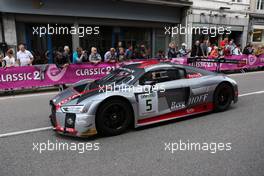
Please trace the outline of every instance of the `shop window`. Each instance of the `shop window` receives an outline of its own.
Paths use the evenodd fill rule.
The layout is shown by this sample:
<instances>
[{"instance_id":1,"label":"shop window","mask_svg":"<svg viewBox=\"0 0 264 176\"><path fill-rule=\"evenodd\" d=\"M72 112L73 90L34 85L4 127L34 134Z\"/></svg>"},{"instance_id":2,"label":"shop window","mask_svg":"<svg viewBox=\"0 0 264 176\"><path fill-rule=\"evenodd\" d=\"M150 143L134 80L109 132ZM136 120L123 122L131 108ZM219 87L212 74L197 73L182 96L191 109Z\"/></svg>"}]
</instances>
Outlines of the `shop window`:
<instances>
[{"instance_id":1,"label":"shop window","mask_svg":"<svg viewBox=\"0 0 264 176\"><path fill-rule=\"evenodd\" d=\"M262 41L262 37L263 31L262 29L254 29L253 34L253 42L261 42Z\"/></svg>"}]
</instances>

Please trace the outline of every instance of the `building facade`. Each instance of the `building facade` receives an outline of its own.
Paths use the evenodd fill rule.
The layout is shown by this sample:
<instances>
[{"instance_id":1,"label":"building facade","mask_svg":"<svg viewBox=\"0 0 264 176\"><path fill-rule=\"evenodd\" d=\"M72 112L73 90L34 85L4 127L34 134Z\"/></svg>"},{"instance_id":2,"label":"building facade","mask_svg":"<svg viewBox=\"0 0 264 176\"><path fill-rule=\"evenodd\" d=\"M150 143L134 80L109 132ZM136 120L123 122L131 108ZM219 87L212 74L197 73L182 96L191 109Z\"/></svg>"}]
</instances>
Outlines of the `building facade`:
<instances>
[{"instance_id":1,"label":"building facade","mask_svg":"<svg viewBox=\"0 0 264 176\"><path fill-rule=\"evenodd\" d=\"M250 16L249 27L249 31L248 40L254 45L262 45L264 42L264 0L251 0L250 9Z\"/></svg>"},{"instance_id":2,"label":"building facade","mask_svg":"<svg viewBox=\"0 0 264 176\"><path fill-rule=\"evenodd\" d=\"M99 0L95 1L89 0L78 0L74 1L56 0L29 0L25 1L17 0L2 0L0 3L1 21L0 34L0 42L5 42L10 47L16 48L19 43L26 43L28 50L36 50L41 52L68 45L74 50L79 46L87 50L92 46L96 46L100 52L104 52L111 47L115 47L120 40L125 45L131 45L136 46L143 42L147 47L152 48L151 53L153 57L159 49L165 50L171 40L179 40L177 36L172 39L168 36L164 35L164 25L177 25L181 23L185 15L185 10L191 6L192 2L185 0L155 0L151 1L145 0ZM74 34L59 34L53 35L47 34L40 36L34 34L34 29L44 26L48 24L52 26L75 27L99 27L100 35L86 35L81 37Z\"/></svg>"},{"instance_id":3,"label":"building facade","mask_svg":"<svg viewBox=\"0 0 264 176\"><path fill-rule=\"evenodd\" d=\"M250 0L193 0L193 5L187 12L186 20L186 24L189 24L189 27L206 27L214 30L213 27L222 27L230 29L231 33L228 31L221 31L221 33L214 36L211 35L201 34L186 35L185 40L190 48L192 44L193 44L195 40L202 40L205 38L209 38L211 44L218 44L223 38L227 37L230 39L234 39L235 43L244 46L246 45L248 33L249 13L248 15L250 4Z\"/></svg>"}]
</instances>

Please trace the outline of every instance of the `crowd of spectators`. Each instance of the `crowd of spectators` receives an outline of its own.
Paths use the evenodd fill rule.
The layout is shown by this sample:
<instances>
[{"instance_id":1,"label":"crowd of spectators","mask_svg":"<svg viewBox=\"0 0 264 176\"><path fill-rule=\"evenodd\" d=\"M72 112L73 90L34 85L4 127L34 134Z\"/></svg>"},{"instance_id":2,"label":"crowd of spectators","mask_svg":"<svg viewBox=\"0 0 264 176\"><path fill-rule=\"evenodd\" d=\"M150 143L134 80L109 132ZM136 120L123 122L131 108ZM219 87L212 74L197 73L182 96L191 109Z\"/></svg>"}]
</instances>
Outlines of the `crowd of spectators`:
<instances>
[{"instance_id":1,"label":"crowd of spectators","mask_svg":"<svg viewBox=\"0 0 264 176\"><path fill-rule=\"evenodd\" d=\"M91 47L91 51L87 51L78 46L75 51L71 52L69 46L60 47L57 49L53 49L53 52L47 51L43 53L34 50L31 52L26 49L24 44L19 44L16 56L13 49L8 49L4 58L0 53L0 67L23 66L36 65L43 64L47 64L52 55L53 63L62 68L66 67L70 64L78 64L83 63L98 64L102 62L114 63L117 62L129 61L133 59L146 59L150 58L150 50L142 42L135 50L131 44L126 48L122 46L122 42L119 42L116 48L109 48L109 50L104 53L99 53L96 47ZM259 55L264 54L264 45L259 46L254 48L252 44L248 43L242 51L241 45L235 43L233 39L229 40L230 39L226 38L220 42L219 45L211 44L207 38L201 42L197 40L194 44L191 49L187 49L187 45L183 42L179 48L174 41L170 42L168 49L165 51L160 48L156 54L155 58L160 59L168 59L187 56L194 57L200 57L217 58L221 56L251 54Z\"/></svg>"},{"instance_id":2,"label":"crowd of spectators","mask_svg":"<svg viewBox=\"0 0 264 176\"><path fill-rule=\"evenodd\" d=\"M264 45L261 45L256 48L250 43L247 44L243 50L242 49L240 44L236 44L233 39L229 40L228 38L223 38L225 39L221 41L219 45L213 44L212 45L208 39L206 39L201 42L199 40L195 41L195 43L192 48L190 56L193 57L204 57L215 58L233 55L238 55L247 54L245 55L253 54L258 56L259 55L264 54Z\"/></svg>"}]
</instances>

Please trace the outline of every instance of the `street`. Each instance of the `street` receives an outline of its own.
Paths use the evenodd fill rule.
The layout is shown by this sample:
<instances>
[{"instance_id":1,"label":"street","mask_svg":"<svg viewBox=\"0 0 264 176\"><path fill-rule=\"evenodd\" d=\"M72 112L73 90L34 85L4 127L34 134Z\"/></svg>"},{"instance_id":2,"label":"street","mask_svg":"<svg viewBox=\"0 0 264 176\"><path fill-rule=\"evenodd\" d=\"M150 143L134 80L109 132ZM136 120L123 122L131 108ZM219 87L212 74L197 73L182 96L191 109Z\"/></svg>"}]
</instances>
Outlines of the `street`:
<instances>
[{"instance_id":1,"label":"street","mask_svg":"<svg viewBox=\"0 0 264 176\"><path fill-rule=\"evenodd\" d=\"M233 104L228 111L219 113L209 113L167 122L136 129L132 129L126 133L118 136L110 137L101 137L97 136L85 139L67 137L56 134L50 127L50 122L48 117L50 113L49 101L57 92L41 93L37 94L0 97L0 110L1 114L0 119L0 175L15 176L88 176L92 175L99 176L118 176L116 175L129 176L154 176L158 175L167 176L177 175L178 176L205 176L209 175L216 176L263 176L264 171L264 77L264 71L229 75L238 82L240 99L237 104ZM174 151L174 153L165 149L165 143L171 143L181 141L188 142L213 143L231 143L232 149L229 151L217 151L214 154L209 151ZM41 151L33 150L33 143L47 143L47 141L73 143L99 143L99 150L86 151L82 153L75 151Z\"/></svg>"}]
</instances>

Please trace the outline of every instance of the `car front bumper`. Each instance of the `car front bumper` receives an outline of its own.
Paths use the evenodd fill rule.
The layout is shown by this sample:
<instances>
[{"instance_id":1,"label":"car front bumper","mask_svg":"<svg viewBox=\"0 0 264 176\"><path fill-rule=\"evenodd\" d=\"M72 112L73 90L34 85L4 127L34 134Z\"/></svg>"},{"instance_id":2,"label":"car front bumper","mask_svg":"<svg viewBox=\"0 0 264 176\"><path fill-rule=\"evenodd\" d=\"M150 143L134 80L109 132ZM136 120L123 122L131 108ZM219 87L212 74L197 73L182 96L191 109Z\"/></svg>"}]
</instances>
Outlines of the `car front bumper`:
<instances>
[{"instance_id":1,"label":"car front bumper","mask_svg":"<svg viewBox=\"0 0 264 176\"><path fill-rule=\"evenodd\" d=\"M61 134L70 136L85 137L93 136L93 135L97 134L97 131L95 125L95 116L93 115L88 115L83 113L79 114L64 113L60 111L59 112L53 113L50 115L50 119L55 131ZM68 122L69 118L71 118L72 124L69 124Z\"/></svg>"}]
</instances>

